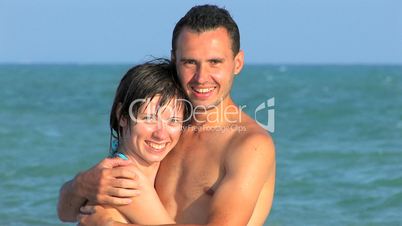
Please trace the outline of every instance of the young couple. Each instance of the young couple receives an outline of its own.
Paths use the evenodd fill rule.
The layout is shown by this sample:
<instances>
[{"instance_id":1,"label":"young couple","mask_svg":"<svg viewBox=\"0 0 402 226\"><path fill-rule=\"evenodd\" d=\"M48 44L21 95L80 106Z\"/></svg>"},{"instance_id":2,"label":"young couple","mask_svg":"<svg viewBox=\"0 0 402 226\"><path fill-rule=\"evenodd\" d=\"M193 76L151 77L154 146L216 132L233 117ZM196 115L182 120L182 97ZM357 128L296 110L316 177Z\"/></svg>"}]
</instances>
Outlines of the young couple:
<instances>
[{"instance_id":1,"label":"young couple","mask_svg":"<svg viewBox=\"0 0 402 226\"><path fill-rule=\"evenodd\" d=\"M113 138L117 140L118 144L113 151L116 157L105 159L90 169L80 173L74 179L62 185L58 206L59 218L63 221L79 221L81 225L202 225L262 225L269 213L273 201L275 178L275 155L273 141L264 129L239 109L231 99L230 92L234 78L242 69L244 62L244 53L240 49L240 37L237 25L226 10L215 6L204 5L193 7L175 26L172 39L171 63L164 61L149 62L135 67L128 71L121 81L117 90L111 113L110 124ZM185 97L191 102L190 107L186 104ZM209 128L226 128L223 130L215 130Z\"/></svg>"}]
</instances>

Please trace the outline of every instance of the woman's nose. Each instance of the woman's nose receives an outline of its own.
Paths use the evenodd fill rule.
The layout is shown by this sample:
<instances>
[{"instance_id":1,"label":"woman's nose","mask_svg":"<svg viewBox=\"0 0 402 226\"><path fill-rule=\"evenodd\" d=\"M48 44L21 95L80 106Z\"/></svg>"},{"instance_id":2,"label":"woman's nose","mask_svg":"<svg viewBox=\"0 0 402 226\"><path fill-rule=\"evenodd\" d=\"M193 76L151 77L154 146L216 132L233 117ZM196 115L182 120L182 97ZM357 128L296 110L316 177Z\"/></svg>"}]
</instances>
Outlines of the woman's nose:
<instances>
[{"instance_id":1,"label":"woman's nose","mask_svg":"<svg viewBox=\"0 0 402 226\"><path fill-rule=\"evenodd\" d=\"M157 126L156 126L154 131L153 132L153 137L159 140L163 140L167 138L168 137L168 133L166 127L166 126L163 122L159 122Z\"/></svg>"}]
</instances>

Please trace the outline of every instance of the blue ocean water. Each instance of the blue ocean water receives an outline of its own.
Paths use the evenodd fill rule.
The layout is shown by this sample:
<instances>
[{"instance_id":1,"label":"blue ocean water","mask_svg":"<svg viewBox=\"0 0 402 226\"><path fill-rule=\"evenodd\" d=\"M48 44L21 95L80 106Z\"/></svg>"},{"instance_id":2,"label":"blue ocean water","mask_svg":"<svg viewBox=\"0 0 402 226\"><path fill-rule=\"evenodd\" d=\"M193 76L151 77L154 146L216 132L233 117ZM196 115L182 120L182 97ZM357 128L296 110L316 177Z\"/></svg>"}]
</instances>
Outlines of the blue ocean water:
<instances>
[{"instance_id":1,"label":"blue ocean water","mask_svg":"<svg viewBox=\"0 0 402 226\"><path fill-rule=\"evenodd\" d=\"M246 112L254 117L256 107L270 98L275 98L275 128L274 136L277 158L277 178L274 204L266 225L402 225L402 66L345 66L248 65L235 80L232 95L236 103L243 106ZM58 222L56 211L58 191L63 182L73 177L78 171L86 169L100 160L107 154L109 137L108 116L113 96L119 80L130 65L0 65L0 148L2 156L0 167L0 225L74 225ZM260 122L264 124L265 112L255 115Z\"/></svg>"}]
</instances>

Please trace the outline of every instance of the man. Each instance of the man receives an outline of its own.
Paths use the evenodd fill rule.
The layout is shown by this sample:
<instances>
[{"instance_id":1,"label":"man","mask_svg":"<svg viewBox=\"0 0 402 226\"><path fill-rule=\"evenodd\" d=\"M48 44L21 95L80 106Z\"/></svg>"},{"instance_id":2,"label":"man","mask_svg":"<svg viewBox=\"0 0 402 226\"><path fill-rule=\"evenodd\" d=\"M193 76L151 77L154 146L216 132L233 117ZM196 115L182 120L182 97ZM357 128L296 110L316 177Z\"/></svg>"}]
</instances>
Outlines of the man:
<instances>
[{"instance_id":1,"label":"man","mask_svg":"<svg viewBox=\"0 0 402 226\"><path fill-rule=\"evenodd\" d=\"M180 224L225 225L262 225L269 213L273 200L275 177L275 157L273 141L266 131L234 104L230 95L230 91L234 78L242 69L244 62L244 53L240 49L240 37L237 25L226 10L215 6L205 5L193 7L176 25L173 32L171 57L177 68L179 79L193 106L193 117L189 127L185 129L177 145L162 162L156 180L155 187L160 199L170 215ZM126 205L132 196L138 195L135 174L118 167L129 163L116 159L105 159L97 165L85 172L79 174L71 181L66 183L61 189L58 210L60 219L67 221L75 220L81 206L88 200L95 203L111 205Z\"/></svg>"}]
</instances>

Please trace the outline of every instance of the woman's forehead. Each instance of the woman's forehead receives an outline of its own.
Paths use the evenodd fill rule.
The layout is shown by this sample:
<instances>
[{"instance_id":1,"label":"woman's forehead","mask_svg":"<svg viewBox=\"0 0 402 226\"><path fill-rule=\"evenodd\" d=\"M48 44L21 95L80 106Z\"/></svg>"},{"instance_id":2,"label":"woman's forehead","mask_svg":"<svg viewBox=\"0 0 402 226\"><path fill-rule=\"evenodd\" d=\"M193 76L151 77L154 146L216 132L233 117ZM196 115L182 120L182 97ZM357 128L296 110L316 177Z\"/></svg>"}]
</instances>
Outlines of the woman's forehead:
<instances>
[{"instance_id":1,"label":"woman's forehead","mask_svg":"<svg viewBox=\"0 0 402 226\"><path fill-rule=\"evenodd\" d=\"M144 101L140 109L141 114L142 113L153 113L153 114L157 112L170 112L174 114L181 113L183 113L184 106L184 102L177 98L176 97L168 99L162 106L161 103L162 98L158 95L148 99Z\"/></svg>"}]
</instances>

